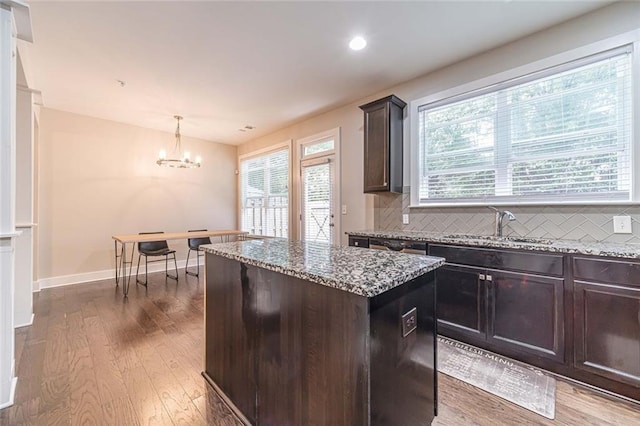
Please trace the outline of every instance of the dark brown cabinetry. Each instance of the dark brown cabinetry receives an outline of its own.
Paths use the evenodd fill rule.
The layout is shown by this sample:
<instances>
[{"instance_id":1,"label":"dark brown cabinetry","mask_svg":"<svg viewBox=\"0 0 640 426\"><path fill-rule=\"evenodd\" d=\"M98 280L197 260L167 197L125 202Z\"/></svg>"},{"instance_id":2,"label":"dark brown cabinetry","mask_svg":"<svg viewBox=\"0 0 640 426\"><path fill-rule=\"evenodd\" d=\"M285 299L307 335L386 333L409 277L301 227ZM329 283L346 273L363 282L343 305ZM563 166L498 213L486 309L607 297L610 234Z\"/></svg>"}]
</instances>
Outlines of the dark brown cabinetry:
<instances>
[{"instance_id":1,"label":"dark brown cabinetry","mask_svg":"<svg viewBox=\"0 0 640 426\"><path fill-rule=\"evenodd\" d=\"M205 377L246 424L262 425L430 425L436 413L437 383L435 367L436 363L435 275L434 270L376 296L367 297L207 253L206 258L205 347ZM412 312L415 327L405 335L402 330L403 317Z\"/></svg>"},{"instance_id":2,"label":"dark brown cabinetry","mask_svg":"<svg viewBox=\"0 0 640 426\"><path fill-rule=\"evenodd\" d=\"M437 311L439 332L449 337L497 350L514 351L547 358L562 362L564 358L564 280L562 276L562 256L440 245L429 245L429 254L446 258L448 263L437 271ZM554 273L559 277L537 275L542 271ZM512 271L494 269L495 265ZM454 261L464 263L455 265Z\"/></svg>"},{"instance_id":3,"label":"dark brown cabinetry","mask_svg":"<svg viewBox=\"0 0 640 426\"><path fill-rule=\"evenodd\" d=\"M505 355L554 372L640 401L640 260L526 251L429 243L428 254L445 258L448 262L437 270L437 303L438 333L483 348ZM356 237L367 241L367 237Z\"/></svg>"},{"instance_id":4,"label":"dark brown cabinetry","mask_svg":"<svg viewBox=\"0 0 640 426\"><path fill-rule=\"evenodd\" d=\"M627 261L581 257L575 257L573 261L574 281L574 345L575 367L613 380L640 387L640 264Z\"/></svg>"},{"instance_id":5,"label":"dark brown cabinetry","mask_svg":"<svg viewBox=\"0 0 640 426\"><path fill-rule=\"evenodd\" d=\"M480 278L485 269L445 264L437 274L437 307L438 329L439 333L461 340L466 338L486 340L486 313L484 284Z\"/></svg>"},{"instance_id":6,"label":"dark brown cabinetry","mask_svg":"<svg viewBox=\"0 0 640 426\"><path fill-rule=\"evenodd\" d=\"M364 113L364 193L379 192L402 192L402 169L403 157L402 153L403 135L403 110L407 103L392 95L385 98L360 106Z\"/></svg>"}]
</instances>

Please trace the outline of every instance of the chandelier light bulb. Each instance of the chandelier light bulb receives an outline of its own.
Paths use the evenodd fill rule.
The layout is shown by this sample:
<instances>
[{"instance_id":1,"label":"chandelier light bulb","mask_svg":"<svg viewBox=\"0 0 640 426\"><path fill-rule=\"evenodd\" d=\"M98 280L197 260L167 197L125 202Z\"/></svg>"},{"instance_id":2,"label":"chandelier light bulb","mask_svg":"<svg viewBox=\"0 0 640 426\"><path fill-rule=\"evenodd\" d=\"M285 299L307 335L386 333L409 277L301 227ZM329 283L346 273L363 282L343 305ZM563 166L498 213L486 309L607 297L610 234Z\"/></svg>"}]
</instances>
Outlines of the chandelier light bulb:
<instances>
[{"instance_id":1,"label":"chandelier light bulb","mask_svg":"<svg viewBox=\"0 0 640 426\"><path fill-rule=\"evenodd\" d=\"M184 158L185 160L189 160L190 158L190 152L185 152L184 154Z\"/></svg>"},{"instance_id":2,"label":"chandelier light bulb","mask_svg":"<svg viewBox=\"0 0 640 426\"><path fill-rule=\"evenodd\" d=\"M361 50L365 47L366 47L367 43L365 39L364 38L360 36L356 36L350 41L349 46L351 49L356 51Z\"/></svg>"},{"instance_id":3,"label":"chandelier light bulb","mask_svg":"<svg viewBox=\"0 0 640 426\"><path fill-rule=\"evenodd\" d=\"M159 153L159 159L163 160L166 159L166 155L167 155L165 150L161 150Z\"/></svg>"},{"instance_id":4,"label":"chandelier light bulb","mask_svg":"<svg viewBox=\"0 0 640 426\"><path fill-rule=\"evenodd\" d=\"M201 164L202 160L201 156L196 156L195 161L197 164Z\"/></svg>"}]
</instances>

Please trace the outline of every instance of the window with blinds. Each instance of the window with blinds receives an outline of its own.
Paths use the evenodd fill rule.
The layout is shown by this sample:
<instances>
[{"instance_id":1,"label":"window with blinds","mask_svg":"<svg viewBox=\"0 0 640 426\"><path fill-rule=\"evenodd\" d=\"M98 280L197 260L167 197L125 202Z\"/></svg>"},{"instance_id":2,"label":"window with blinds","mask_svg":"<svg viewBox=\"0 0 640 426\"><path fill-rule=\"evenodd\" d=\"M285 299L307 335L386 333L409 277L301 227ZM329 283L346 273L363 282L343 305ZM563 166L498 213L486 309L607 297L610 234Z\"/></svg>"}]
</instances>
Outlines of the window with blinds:
<instances>
[{"instance_id":1,"label":"window with blinds","mask_svg":"<svg viewBox=\"0 0 640 426\"><path fill-rule=\"evenodd\" d=\"M546 203L610 201L631 200L632 78L631 46L606 52L459 96L418 107L419 203L424 204L525 202Z\"/></svg>"},{"instance_id":2,"label":"window with blinds","mask_svg":"<svg viewBox=\"0 0 640 426\"><path fill-rule=\"evenodd\" d=\"M241 229L253 235L259 235L279 237L288 237L289 221L289 149L283 149L263 155L241 160L240 168L241 194Z\"/></svg>"}]
</instances>

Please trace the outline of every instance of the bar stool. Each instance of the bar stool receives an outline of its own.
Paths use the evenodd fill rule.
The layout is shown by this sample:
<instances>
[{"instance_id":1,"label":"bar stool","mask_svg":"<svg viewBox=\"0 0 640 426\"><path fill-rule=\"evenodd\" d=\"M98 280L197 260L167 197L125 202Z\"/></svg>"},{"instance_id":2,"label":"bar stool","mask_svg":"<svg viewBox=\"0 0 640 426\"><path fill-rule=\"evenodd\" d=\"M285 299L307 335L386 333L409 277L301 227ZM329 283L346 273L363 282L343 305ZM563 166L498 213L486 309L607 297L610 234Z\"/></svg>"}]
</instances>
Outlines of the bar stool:
<instances>
[{"instance_id":1,"label":"bar stool","mask_svg":"<svg viewBox=\"0 0 640 426\"><path fill-rule=\"evenodd\" d=\"M136 274L136 283L144 285L146 288L148 280L148 257L152 257L165 256L165 271L166 277L173 279L177 281L178 279L177 264L175 255L175 251L169 248L166 240L157 240L159 241L139 242L138 245L138 249L139 255ZM145 256L145 280L144 282L138 279L141 256ZM171 254L173 257L175 269L175 276L168 274L168 259ZM142 232L138 235L151 234L161 234L164 232ZM161 261L161 259L157 260L152 260L151 262Z\"/></svg>"},{"instance_id":2,"label":"bar stool","mask_svg":"<svg viewBox=\"0 0 640 426\"><path fill-rule=\"evenodd\" d=\"M200 245L211 244L211 241L209 237L204 237L200 238L188 238L188 245L189 249L185 266L185 275L190 275L194 276L199 277L199 259L202 255L202 250L200 249ZM197 261L197 270L195 273L188 271L188 266L189 258L191 251L196 251ZM207 231L207 229L200 230L190 230L187 232L194 232Z\"/></svg>"}]
</instances>

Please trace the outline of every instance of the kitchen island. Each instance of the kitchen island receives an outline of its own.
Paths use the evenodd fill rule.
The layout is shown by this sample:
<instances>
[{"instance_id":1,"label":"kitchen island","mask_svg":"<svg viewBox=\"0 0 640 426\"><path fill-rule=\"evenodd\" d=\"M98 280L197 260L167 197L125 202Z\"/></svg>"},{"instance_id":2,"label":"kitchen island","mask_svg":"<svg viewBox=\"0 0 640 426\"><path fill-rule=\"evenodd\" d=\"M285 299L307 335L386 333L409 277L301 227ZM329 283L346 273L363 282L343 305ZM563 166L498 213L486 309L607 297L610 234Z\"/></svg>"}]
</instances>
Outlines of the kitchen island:
<instances>
[{"instance_id":1,"label":"kitchen island","mask_svg":"<svg viewBox=\"0 0 640 426\"><path fill-rule=\"evenodd\" d=\"M205 377L244 422L250 424L317 424L348 425L431 424L436 408L435 269L444 263L443 258L369 250L274 238L201 246L206 251L205 330Z\"/></svg>"}]
</instances>

